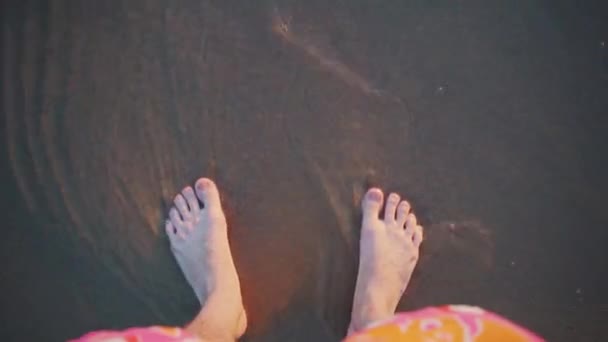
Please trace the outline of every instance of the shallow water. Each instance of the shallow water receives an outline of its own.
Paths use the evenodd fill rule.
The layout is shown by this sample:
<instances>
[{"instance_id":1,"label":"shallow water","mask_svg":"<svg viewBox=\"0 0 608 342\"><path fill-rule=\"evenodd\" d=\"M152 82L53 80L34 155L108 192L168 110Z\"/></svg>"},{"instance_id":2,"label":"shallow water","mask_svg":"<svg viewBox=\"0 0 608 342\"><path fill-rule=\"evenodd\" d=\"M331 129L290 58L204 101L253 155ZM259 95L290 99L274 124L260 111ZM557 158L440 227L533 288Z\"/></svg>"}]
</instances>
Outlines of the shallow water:
<instances>
[{"instance_id":1,"label":"shallow water","mask_svg":"<svg viewBox=\"0 0 608 342\"><path fill-rule=\"evenodd\" d=\"M606 184L605 134L607 53L602 45L601 24L590 9L533 2L519 9L483 2L388 5L277 2L245 6L230 2L119 1L90 4L56 1L46 6L30 2L7 7L3 37L3 88L5 148L2 155L6 194L1 203L8 216L2 250L6 266L5 296L6 338L61 340L95 329L150 324L184 324L196 310L196 300L171 257L161 225L174 194L203 174L215 178L220 186L231 229L230 237L251 323L246 340L337 340L346 330L356 271L358 227L358 201L366 186L375 185L409 196L428 231L420 267L400 309L447 303L470 303L496 310L553 340L597 340L603 333L599 322L606 319L604 228L608 220L601 204ZM276 15L290 18L288 36L276 31Z\"/></svg>"}]
</instances>

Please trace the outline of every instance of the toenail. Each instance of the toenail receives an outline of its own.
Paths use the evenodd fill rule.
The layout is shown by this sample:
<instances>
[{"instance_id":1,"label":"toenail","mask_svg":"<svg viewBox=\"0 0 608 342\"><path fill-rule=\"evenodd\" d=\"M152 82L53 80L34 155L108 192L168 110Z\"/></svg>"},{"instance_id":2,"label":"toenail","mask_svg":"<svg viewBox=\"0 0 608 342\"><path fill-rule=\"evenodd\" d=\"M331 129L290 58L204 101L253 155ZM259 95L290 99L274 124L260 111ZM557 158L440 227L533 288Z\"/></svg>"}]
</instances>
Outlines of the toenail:
<instances>
[{"instance_id":1,"label":"toenail","mask_svg":"<svg viewBox=\"0 0 608 342\"><path fill-rule=\"evenodd\" d=\"M207 179L200 179L197 183L196 185L199 190L203 190L208 187L211 183L211 181Z\"/></svg>"},{"instance_id":2,"label":"toenail","mask_svg":"<svg viewBox=\"0 0 608 342\"><path fill-rule=\"evenodd\" d=\"M379 202L382 200L382 196L381 192L377 189L373 189L368 192L368 199L372 201Z\"/></svg>"},{"instance_id":3,"label":"toenail","mask_svg":"<svg viewBox=\"0 0 608 342\"><path fill-rule=\"evenodd\" d=\"M398 201L398 197L397 195L393 193L393 195L392 193L389 197L389 200L392 202L396 202Z\"/></svg>"}]
</instances>

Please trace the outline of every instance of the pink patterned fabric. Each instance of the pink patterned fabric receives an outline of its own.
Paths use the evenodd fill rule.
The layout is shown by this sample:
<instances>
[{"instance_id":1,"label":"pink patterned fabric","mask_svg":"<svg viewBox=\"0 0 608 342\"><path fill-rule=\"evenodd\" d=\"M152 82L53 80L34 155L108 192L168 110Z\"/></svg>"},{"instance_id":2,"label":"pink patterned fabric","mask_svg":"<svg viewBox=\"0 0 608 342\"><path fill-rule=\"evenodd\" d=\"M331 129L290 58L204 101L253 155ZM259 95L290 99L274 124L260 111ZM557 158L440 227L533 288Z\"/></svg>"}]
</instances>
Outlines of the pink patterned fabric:
<instances>
[{"instance_id":1,"label":"pink patterned fabric","mask_svg":"<svg viewBox=\"0 0 608 342\"><path fill-rule=\"evenodd\" d=\"M180 328L176 327L152 326L154 327L136 328L132 328L122 331L98 331L92 332L72 341L73 342L167 342L171 341L188 342L201 342L203 341Z\"/></svg>"}]
</instances>

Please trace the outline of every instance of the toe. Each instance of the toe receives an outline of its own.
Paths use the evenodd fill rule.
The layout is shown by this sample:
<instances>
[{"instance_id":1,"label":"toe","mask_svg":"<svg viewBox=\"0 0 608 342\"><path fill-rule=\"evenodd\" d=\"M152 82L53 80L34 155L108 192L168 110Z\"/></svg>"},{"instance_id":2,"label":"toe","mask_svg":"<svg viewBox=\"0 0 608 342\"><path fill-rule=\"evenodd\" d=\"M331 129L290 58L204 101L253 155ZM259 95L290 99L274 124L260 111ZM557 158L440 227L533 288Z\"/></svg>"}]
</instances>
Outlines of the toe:
<instances>
[{"instance_id":1,"label":"toe","mask_svg":"<svg viewBox=\"0 0 608 342\"><path fill-rule=\"evenodd\" d=\"M415 215L411 212L407 217L405 225L405 231L406 235L413 236L415 232L417 224L417 220Z\"/></svg>"},{"instance_id":2,"label":"toe","mask_svg":"<svg viewBox=\"0 0 608 342\"><path fill-rule=\"evenodd\" d=\"M175 196L174 202L175 206L183 219L184 220L188 220L191 218L191 214L187 204L184 198L181 194L179 194Z\"/></svg>"},{"instance_id":3,"label":"toe","mask_svg":"<svg viewBox=\"0 0 608 342\"><path fill-rule=\"evenodd\" d=\"M171 241L172 243L176 232L170 221L165 221L165 229L166 233Z\"/></svg>"},{"instance_id":4,"label":"toe","mask_svg":"<svg viewBox=\"0 0 608 342\"><path fill-rule=\"evenodd\" d=\"M411 208L409 202L405 200L401 202L397 208L397 213L396 215L397 219L397 223L399 227L404 227L406 220Z\"/></svg>"},{"instance_id":5,"label":"toe","mask_svg":"<svg viewBox=\"0 0 608 342\"><path fill-rule=\"evenodd\" d=\"M176 208L171 208L169 215L171 223L173 226L178 232L178 233L184 228L184 224Z\"/></svg>"},{"instance_id":6,"label":"toe","mask_svg":"<svg viewBox=\"0 0 608 342\"><path fill-rule=\"evenodd\" d=\"M166 234L167 234L172 245L176 243L178 243L177 242L179 238L183 238L184 236L181 232L177 230L169 220L168 219L165 223L165 228Z\"/></svg>"},{"instance_id":7,"label":"toe","mask_svg":"<svg viewBox=\"0 0 608 342\"><path fill-rule=\"evenodd\" d=\"M201 178L195 183L196 190L196 194L203 204L205 209L214 210L221 210L221 204L218 190L214 182L207 178Z\"/></svg>"},{"instance_id":8,"label":"toe","mask_svg":"<svg viewBox=\"0 0 608 342\"><path fill-rule=\"evenodd\" d=\"M400 196L396 193L392 193L388 196L385 208L384 218L385 222L390 223L391 223L395 222L395 218L396 210L398 204L400 200Z\"/></svg>"},{"instance_id":9,"label":"toe","mask_svg":"<svg viewBox=\"0 0 608 342\"><path fill-rule=\"evenodd\" d=\"M198 200L193 190L190 186L188 186L182 190L182 194L186 201L190 209L190 212L194 215L198 214L200 210L200 208Z\"/></svg>"},{"instance_id":10,"label":"toe","mask_svg":"<svg viewBox=\"0 0 608 342\"><path fill-rule=\"evenodd\" d=\"M383 202L383 194L381 190L377 188L371 188L366 194L362 202L363 218L378 218L379 213Z\"/></svg>"},{"instance_id":11,"label":"toe","mask_svg":"<svg viewBox=\"0 0 608 342\"><path fill-rule=\"evenodd\" d=\"M417 225L413 236L412 239L413 242L416 247L419 247L423 240L423 227L419 225Z\"/></svg>"}]
</instances>

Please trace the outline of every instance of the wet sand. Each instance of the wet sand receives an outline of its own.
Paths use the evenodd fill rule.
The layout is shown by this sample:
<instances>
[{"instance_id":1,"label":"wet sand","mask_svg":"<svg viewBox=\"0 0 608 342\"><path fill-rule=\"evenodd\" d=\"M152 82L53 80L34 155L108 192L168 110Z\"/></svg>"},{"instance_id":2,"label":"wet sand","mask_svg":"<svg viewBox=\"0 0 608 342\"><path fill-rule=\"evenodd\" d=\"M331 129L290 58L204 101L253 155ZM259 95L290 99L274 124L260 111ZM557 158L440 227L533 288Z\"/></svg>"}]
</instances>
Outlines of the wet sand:
<instances>
[{"instance_id":1,"label":"wet sand","mask_svg":"<svg viewBox=\"0 0 608 342\"><path fill-rule=\"evenodd\" d=\"M2 51L3 138L2 165L3 193L1 207L8 217L2 242L4 340L64 340L94 329L156 324L184 324L197 309L196 300L171 257L161 225L175 193L203 174L218 181L231 228L230 238L251 323L245 341L334 341L346 333L357 265L358 201L366 186L375 185L409 196L428 231L421 264L399 309L449 303L471 303L495 310L553 340L599 340L607 335L600 324L608 319L605 242L608 216L603 206L606 189L608 81L608 39L598 6L579 9L564 3L534 2L516 8L483 2L387 5L274 2L245 6L234 1L112 1L100 3L61 0L45 5L32 1L7 3L3 12Z\"/></svg>"}]
</instances>

